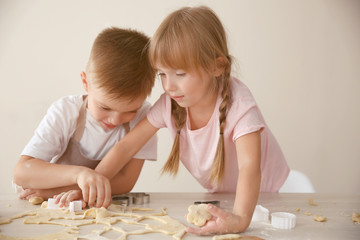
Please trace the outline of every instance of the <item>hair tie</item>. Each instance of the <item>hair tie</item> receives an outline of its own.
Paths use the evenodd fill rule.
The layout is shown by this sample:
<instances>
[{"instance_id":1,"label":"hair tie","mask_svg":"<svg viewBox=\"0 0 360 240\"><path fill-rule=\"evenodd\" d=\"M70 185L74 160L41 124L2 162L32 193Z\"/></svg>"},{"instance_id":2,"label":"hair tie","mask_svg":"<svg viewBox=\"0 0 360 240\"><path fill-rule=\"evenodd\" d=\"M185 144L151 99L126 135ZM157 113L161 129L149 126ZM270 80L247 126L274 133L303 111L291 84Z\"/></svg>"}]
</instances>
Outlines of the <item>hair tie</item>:
<instances>
[{"instance_id":1,"label":"hair tie","mask_svg":"<svg viewBox=\"0 0 360 240\"><path fill-rule=\"evenodd\" d=\"M220 132L220 135L223 135L223 132Z\"/></svg>"},{"instance_id":2,"label":"hair tie","mask_svg":"<svg viewBox=\"0 0 360 240\"><path fill-rule=\"evenodd\" d=\"M180 130L177 130L177 134L180 134Z\"/></svg>"}]
</instances>

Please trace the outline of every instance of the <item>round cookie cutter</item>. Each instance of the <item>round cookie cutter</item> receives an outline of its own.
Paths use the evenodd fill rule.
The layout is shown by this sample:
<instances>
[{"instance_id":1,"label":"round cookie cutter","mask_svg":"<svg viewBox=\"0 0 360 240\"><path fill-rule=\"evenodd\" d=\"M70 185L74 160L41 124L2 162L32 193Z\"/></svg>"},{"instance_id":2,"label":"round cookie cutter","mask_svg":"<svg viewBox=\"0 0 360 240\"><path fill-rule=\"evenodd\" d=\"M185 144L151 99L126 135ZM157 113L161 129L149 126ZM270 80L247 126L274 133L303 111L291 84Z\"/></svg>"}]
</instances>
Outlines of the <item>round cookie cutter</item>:
<instances>
[{"instance_id":1,"label":"round cookie cutter","mask_svg":"<svg viewBox=\"0 0 360 240\"><path fill-rule=\"evenodd\" d=\"M143 192L136 192L132 193L129 193L121 195L114 195L112 198L112 203L122 205L130 205L134 204L139 205L148 204L150 201L150 195Z\"/></svg>"},{"instance_id":2,"label":"round cookie cutter","mask_svg":"<svg viewBox=\"0 0 360 240\"><path fill-rule=\"evenodd\" d=\"M124 205L128 206L129 204L129 197L122 195L114 195L116 196L112 196L112 200L111 203L119 205Z\"/></svg>"},{"instance_id":3,"label":"round cookie cutter","mask_svg":"<svg viewBox=\"0 0 360 240\"><path fill-rule=\"evenodd\" d=\"M214 201L195 201L194 203L195 205L204 204L210 204L214 205L218 207L220 207L220 201L216 200L212 200Z\"/></svg>"}]
</instances>

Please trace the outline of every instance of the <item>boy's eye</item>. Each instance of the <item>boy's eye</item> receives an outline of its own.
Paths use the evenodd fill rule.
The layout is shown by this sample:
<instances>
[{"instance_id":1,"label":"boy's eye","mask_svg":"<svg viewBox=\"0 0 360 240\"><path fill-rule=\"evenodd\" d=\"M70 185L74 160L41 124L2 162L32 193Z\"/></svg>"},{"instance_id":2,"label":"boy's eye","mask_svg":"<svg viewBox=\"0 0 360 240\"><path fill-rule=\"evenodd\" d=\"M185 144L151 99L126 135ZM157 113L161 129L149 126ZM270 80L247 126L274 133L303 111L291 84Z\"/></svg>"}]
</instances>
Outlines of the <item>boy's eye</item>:
<instances>
[{"instance_id":1,"label":"boy's eye","mask_svg":"<svg viewBox=\"0 0 360 240\"><path fill-rule=\"evenodd\" d=\"M108 111L110 110L110 108L101 106L98 107L103 110Z\"/></svg>"}]
</instances>

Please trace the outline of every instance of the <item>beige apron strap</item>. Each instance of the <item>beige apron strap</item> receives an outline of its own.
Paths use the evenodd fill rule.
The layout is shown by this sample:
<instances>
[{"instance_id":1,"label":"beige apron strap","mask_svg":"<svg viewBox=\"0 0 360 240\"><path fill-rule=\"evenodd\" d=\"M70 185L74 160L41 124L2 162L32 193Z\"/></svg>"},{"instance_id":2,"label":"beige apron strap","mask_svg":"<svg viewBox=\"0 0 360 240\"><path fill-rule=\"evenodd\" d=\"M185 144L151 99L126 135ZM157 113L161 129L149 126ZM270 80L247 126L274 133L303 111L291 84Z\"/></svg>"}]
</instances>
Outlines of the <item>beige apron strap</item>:
<instances>
[{"instance_id":1,"label":"beige apron strap","mask_svg":"<svg viewBox=\"0 0 360 240\"><path fill-rule=\"evenodd\" d=\"M123 126L125 130L126 134L128 134L130 130L129 123L130 122L127 122L123 124Z\"/></svg>"},{"instance_id":2,"label":"beige apron strap","mask_svg":"<svg viewBox=\"0 0 360 240\"><path fill-rule=\"evenodd\" d=\"M75 141L80 142L81 139L84 131L86 119L86 113L87 99L87 95L84 95L83 98L83 103L79 112L79 117L78 117L76 129L72 137Z\"/></svg>"}]
</instances>

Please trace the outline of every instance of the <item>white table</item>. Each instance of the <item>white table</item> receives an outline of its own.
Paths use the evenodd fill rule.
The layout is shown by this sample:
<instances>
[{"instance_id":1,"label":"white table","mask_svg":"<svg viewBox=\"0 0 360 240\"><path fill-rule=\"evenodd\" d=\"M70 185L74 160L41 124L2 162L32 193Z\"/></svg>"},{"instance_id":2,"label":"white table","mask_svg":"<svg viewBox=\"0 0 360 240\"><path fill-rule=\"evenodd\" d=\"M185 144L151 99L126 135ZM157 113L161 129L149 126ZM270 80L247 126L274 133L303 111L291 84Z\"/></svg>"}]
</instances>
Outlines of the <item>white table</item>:
<instances>
[{"instance_id":1,"label":"white table","mask_svg":"<svg viewBox=\"0 0 360 240\"><path fill-rule=\"evenodd\" d=\"M360 239L360 224L352 223L351 216L353 212L360 212L360 195L320 194L289 194L261 193L258 204L270 210L270 213L280 211L294 213L297 217L296 227L291 230L282 230L273 228L270 223L252 223L248 229L244 234L247 235L257 236L266 239ZM187 213L187 207L197 201L219 200L221 207L229 211L233 210L234 194L185 193L150 193L150 203L142 205L144 207L159 209L166 207L169 215L187 225L184 215ZM61 226L39 225L26 225L22 224L21 220L17 220L12 223L5 225L0 225L0 230L2 234L16 236L19 231L23 233L25 232L32 236L62 230ZM37 207L30 204L26 201L17 199L16 195L2 195L0 198L0 217L10 216L30 210ZM171 239L171 237L160 234L153 235L133 236L129 239ZM327 222L316 222L312 219L314 214L321 214L328 218ZM197 236L190 234L186 234L182 239L203 239L201 240L213 239L210 236L204 237ZM311 206L308 202L310 197L319 206ZM305 211L310 212L311 216L304 215ZM295 210L299 208L299 213Z\"/></svg>"}]
</instances>

